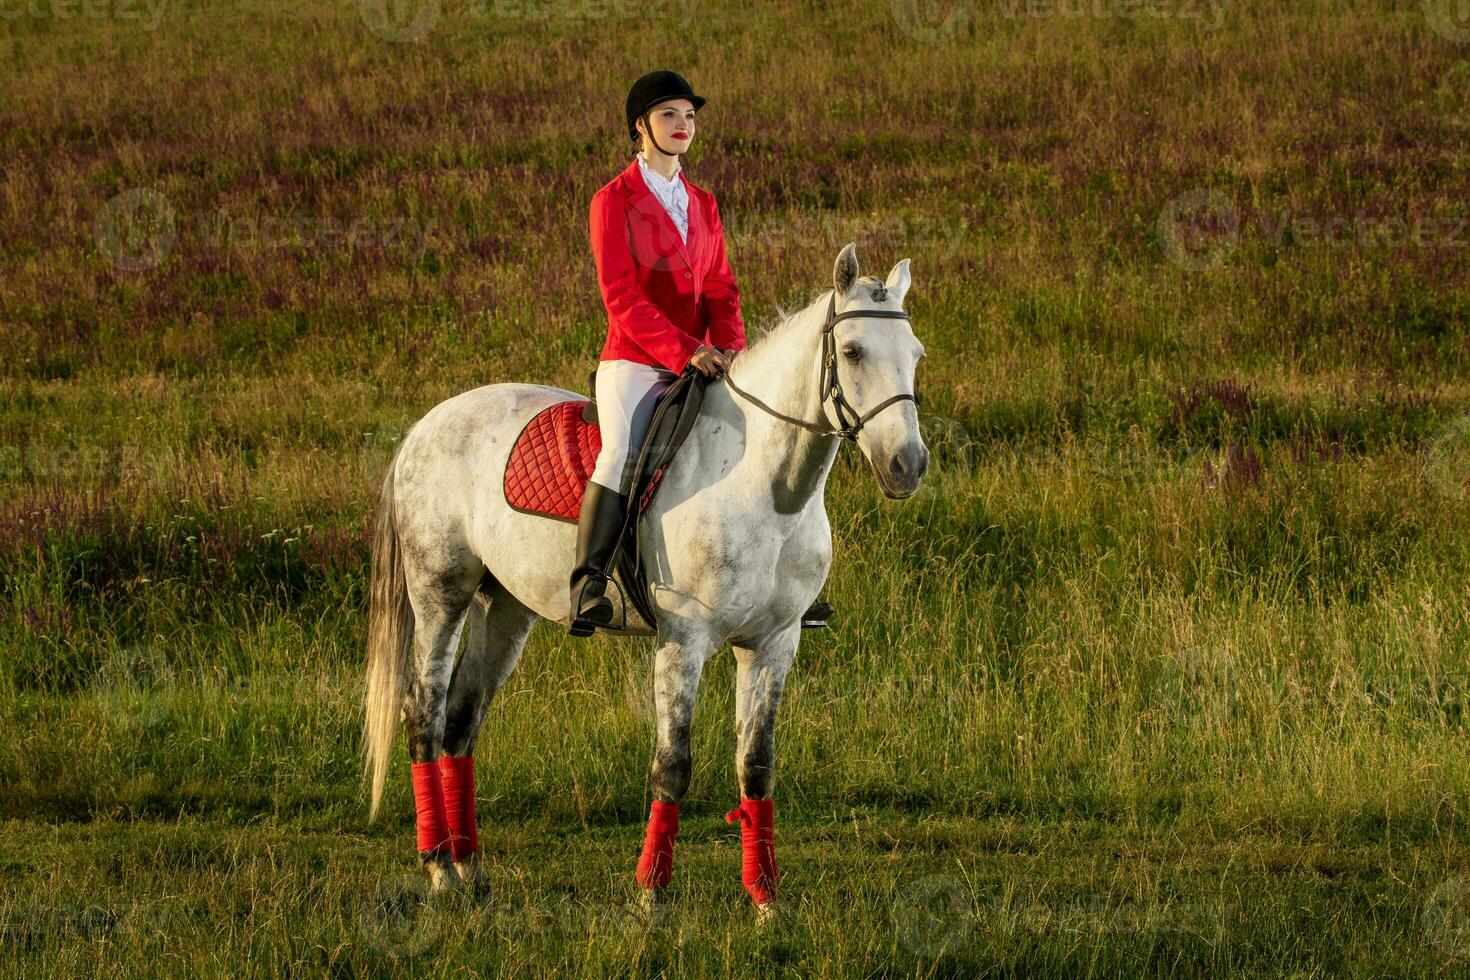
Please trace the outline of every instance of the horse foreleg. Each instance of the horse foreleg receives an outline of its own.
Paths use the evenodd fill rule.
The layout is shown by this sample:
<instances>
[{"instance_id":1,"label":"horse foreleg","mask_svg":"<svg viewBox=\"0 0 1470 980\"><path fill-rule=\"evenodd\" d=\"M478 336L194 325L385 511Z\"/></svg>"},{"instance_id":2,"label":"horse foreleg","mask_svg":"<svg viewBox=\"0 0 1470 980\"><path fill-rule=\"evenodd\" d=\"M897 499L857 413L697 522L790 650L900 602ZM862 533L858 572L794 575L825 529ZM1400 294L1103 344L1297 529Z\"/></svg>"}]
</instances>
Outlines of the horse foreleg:
<instances>
[{"instance_id":1,"label":"horse foreleg","mask_svg":"<svg viewBox=\"0 0 1470 980\"><path fill-rule=\"evenodd\" d=\"M793 662L799 638L799 624L765 642L749 647L735 646L736 668L736 768L741 797L739 806L726 815L727 822L740 822L742 841L742 880L757 909L758 921L765 922L774 914L778 873L774 850L774 747L775 721L787 674Z\"/></svg>"},{"instance_id":2,"label":"horse foreleg","mask_svg":"<svg viewBox=\"0 0 1470 980\"><path fill-rule=\"evenodd\" d=\"M653 796L643 850L634 876L643 889L644 908L654 909L661 904L672 875L673 847L678 827L679 805L689 786L692 764L690 737L692 716L703 666L709 655L711 643L698 640L668 640L659 647L655 657L654 693L657 716L657 738L651 772Z\"/></svg>"}]
</instances>

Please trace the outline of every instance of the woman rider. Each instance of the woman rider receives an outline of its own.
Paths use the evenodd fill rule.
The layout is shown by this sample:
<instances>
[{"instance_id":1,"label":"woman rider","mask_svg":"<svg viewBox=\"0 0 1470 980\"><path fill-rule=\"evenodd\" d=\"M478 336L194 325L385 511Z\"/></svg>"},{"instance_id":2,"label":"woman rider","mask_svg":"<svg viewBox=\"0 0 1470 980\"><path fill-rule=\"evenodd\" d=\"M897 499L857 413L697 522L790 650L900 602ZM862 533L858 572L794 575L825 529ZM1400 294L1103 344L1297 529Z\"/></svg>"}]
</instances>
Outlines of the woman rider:
<instances>
[{"instance_id":1,"label":"woman rider","mask_svg":"<svg viewBox=\"0 0 1470 980\"><path fill-rule=\"evenodd\" d=\"M738 290L727 260L721 221L714 196L686 179L680 162L695 134L695 115L705 102L678 73L662 69L642 76L631 87L624 110L635 160L593 195L589 218L590 239L610 328L596 370L595 391L602 442L597 461L585 489L579 514L576 561L571 576L571 634L584 635L612 621L613 605L605 594L608 562L625 514L633 467L659 395L691 365L708 377L718 377L746 345ZM831 607L818 600L803 618L804 626L823 626Z\"/></svg>"}]
</instances>

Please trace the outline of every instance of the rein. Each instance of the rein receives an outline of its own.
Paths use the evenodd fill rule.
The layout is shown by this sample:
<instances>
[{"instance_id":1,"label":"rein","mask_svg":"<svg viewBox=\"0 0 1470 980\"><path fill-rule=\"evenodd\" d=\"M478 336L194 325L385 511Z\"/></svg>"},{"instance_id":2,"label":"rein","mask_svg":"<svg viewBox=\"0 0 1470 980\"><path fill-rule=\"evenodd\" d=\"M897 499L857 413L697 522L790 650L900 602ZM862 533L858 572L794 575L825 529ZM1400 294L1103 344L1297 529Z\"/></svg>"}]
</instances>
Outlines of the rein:
<instances>
[{"instance_id":1,"label":"rein","mask_svg":"<svg viewBox=\"0 0 1470 980\"><path fill-rule=\"evenodd\" d=\"M832 401L838 418L845 425L838 429L825 428L813 423L789 416L774 409L755 396L738 387L725 371L724 380L731 389L772 416L820 435L833 435L854 441L865 423L886 407L902 400L913 401L917 407L921 403L916 393L900 393L885 400L862 415L848 402L843 392L837 370L837 358L833 329L837 321L851 317L877 317L909 320L909 314L903 311L867 309L850 310L835 314L835 289L829 301L829 308L822 332L823 358L820 386L823 393L821 404Z\"/></svg>"}]
</instances>

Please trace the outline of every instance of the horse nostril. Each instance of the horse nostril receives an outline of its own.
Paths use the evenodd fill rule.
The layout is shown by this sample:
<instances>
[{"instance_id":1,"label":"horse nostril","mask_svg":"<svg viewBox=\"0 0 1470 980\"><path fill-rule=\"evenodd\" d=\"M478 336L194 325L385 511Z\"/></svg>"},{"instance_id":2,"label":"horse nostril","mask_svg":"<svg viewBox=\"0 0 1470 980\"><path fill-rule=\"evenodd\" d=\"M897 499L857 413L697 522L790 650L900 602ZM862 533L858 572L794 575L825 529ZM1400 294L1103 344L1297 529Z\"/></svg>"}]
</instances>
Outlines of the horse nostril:
<instances>
[{"instance_id":1,"label":"horse nostril","mask_svg":"<svg viewBox=\"0 0 1470 980\"><path fill-rule=\"evenodd\" d=\"M929 460L929 454L926 447L919 453L915 476L917 478L922 478L926 473Z\"/></svg>"},{"instance_id":2,"label":"horse nostril","mask_svg":"<svg viewBox=\"0 0 1470 980\"><path fill-rule=\"evenodd\" d=\"M890 467L893 472L900 476L907 476L909 471L909 465L903 453L895 453L891 460Z\"/></svg>"}]
</instances>

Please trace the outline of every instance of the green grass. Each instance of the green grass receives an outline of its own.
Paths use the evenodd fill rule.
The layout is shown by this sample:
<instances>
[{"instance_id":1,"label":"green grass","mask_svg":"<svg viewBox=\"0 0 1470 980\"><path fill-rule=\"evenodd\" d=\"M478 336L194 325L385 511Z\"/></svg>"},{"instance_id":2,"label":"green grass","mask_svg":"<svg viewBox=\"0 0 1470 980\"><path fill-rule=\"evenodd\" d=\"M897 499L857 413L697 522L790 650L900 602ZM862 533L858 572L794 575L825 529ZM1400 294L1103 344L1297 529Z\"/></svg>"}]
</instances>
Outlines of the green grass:
<instances>
[{"instance_id":1,"label":"green grass","mask_svg":"<svg viewBox=\"0 0 1470 980\"><path fill-rule=\"evenodd\" d=\"M634 7L450 5L417 44L375 37L353 6L170 4L159 18L0 18L0 679L0 973L23 975L528 974L690 976L1438 975L1470 972L1470 299L1470 47L1433 31L1420 3L1232 3L1217 24L1167 16L1006 16L1007 4L981 4L934 37L893 4L750 6ZM632 78L659 64L677 68L707 97L688 172L718 196L751 336L822 289L848 240L868 273L913 259L912 322L930 354L919 376L932 469L914 500L888 502L849 448L831 477L834 629L806 634L778 725L777 825L787 922L759 934L739 880L730 657L712 660L704 678L669 921L650 930L630 915L652 744L648 641L571 640L543 623L492 710L476 755L481 833L494 890L437 904L420 901L406 756L371 827L358 752L369 525L381 471L408 425L443 398L490 381L537 381L581 390L606 330L585 233L589 196L624 165L621 102Z\"/></svg>"}]
</instances>

